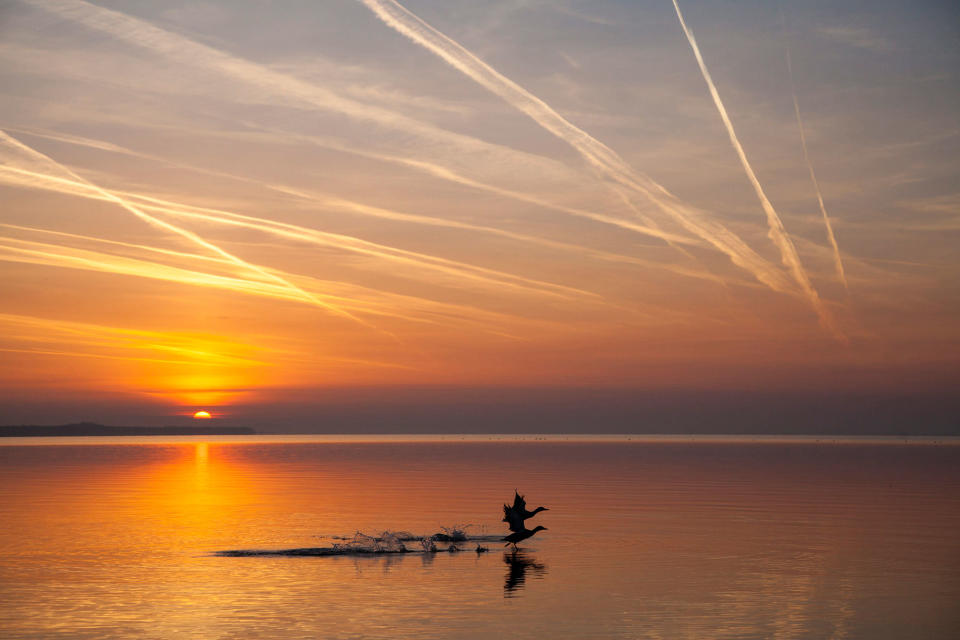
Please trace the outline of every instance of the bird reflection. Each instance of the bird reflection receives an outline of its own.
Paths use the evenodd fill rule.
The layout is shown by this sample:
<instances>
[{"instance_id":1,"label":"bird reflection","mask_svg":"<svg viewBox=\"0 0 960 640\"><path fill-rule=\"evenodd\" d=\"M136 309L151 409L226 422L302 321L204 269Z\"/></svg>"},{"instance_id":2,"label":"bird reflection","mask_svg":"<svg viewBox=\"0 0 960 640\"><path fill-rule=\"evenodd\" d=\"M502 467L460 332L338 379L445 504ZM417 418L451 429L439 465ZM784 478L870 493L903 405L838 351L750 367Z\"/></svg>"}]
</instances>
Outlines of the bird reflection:
<instances>
[{"instance_id":1,"label":"bird reflection","mask_svg":"<svg viewBox=\"0 0 960 640\"><path fill-rule=\"evenodd\" d=\"M528 570L536 577L542 577L546 572L546 566L535 561L533 557L523 552L514 552L508 553L504 553L503 559L508 568L505 578L504 589L504 597L514 597L517 591L521 590L524 586Z\"/></svg>"}]
</instances>

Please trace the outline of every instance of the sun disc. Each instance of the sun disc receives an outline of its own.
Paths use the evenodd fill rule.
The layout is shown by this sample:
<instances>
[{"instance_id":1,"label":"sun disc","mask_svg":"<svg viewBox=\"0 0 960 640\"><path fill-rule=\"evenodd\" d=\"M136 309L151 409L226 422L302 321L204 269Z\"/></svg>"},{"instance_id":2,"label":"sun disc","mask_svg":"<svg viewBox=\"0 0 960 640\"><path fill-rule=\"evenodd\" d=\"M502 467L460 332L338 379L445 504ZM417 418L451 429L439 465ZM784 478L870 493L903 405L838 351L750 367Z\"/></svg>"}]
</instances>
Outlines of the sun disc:
<instances>
[{"instance_id":1,"label":"sun disc","mask_svg":"<svg viewBox=\"0 0 960 640\"><path fill-rule=\"evenodd\" d=\"M193 416L194 419L209 419L213 416L208 412L203 410L199 410L194 413Z\"/></svg>"}]
</instances>

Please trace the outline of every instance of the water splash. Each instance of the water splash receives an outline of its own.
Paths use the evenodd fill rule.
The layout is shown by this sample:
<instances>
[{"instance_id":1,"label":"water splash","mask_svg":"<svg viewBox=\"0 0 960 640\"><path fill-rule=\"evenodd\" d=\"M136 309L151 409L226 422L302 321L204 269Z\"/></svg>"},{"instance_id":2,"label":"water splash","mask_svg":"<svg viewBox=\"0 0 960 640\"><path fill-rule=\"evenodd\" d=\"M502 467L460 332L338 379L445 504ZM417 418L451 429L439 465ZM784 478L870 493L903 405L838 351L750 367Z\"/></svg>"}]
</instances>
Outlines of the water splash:
<instances>
[{"instance_id":1,"label":"water splash","mask_svg":"<svg viewBox=\"0 0 960 640\"><path fill-rule=\"evenodd\" d=\"M462 525L458 524L447 527L440 527L441 531L428 535L416 535L410 532L385 530L379 534L372 535L357 531L351 536L341 536L321 537L321 539L330 540L331 544L325 546L279 549L240 549L216 551L213 555L225 557L269 556L362 556L375 555L453 553L468 550L467 543L476 543L478 554L487 550L479 543L501 541L502 535L490 535L483 533L470 535L466 531L476 525Z\"/></svg>"}]
</instances>

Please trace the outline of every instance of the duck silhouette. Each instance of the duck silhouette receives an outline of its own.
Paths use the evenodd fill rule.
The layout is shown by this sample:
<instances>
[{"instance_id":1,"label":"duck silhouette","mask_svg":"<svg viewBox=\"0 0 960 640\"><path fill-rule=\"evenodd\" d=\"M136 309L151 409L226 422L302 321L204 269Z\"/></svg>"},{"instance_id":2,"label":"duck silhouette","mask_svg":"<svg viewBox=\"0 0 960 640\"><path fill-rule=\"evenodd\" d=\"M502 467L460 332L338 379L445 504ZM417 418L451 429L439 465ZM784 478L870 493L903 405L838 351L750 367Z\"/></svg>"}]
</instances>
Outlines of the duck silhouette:
<instances>
[{"instance_id":1,"label":"duck silhouette","mask_svg":"<svg viewBox=\"0 0 960 640\"><path fill-rule=\"evenodd\" d=\"M502 540L508 543L505 547L512 543L516 551L517 547L517 543L529 538L536 534L539 531L548 529L543 526L538 526L532 530L529 530L524 528L509 535L504 537Z\"/></svg>"}]
</instances>

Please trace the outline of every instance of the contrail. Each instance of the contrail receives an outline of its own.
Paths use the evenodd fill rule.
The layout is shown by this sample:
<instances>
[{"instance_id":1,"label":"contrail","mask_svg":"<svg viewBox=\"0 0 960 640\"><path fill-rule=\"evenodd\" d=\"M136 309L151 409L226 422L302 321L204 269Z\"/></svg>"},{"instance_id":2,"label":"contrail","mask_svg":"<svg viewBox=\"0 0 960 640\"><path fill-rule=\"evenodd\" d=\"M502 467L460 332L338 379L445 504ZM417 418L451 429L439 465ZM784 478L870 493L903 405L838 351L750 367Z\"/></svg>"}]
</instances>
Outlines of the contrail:
<instances>
[{"instance_id":1,"label":"contrail","mask_svg":"<svg viewBox=\"0 0 960 640\"><path fill-rule=\"evenodd\" d=\"M314 85L163 30L141 20L78 0L22 0L30 5L114 36L132 45L152 51L167 58L241 80L262 91L266 90L292 100L339 113L351 118L410 133L430 141L491 156L499 162L509 160L526 164L533 162L542 168L542 158L452 132L385 109L345 98L325 88ZM576 148L592 165L613 180L651 199L658 208L681 224L686 230L706 240L728 255L733 262L776 291L789 292L793 287L780 271L747 246L741 239L720 225L703 218L701 213L682 203L657 183L632 171L615 153L563 119L548 106L496 72L441 34L434 32L441 38L462 50L464 55L491 73L493 78L515 97L519 96L536 108L524 110L533 118L535 113L542 117L538 122L561 137ZM419 19L392 2L392 10L403 12L419 24ZM386 11L381 5L368 3L372 9Z\"/></svg>"},{"instance_id":2,"label":"contrail","mask_svg":"<svg viewBox=\"0 0 960 640\"><path fill-rule=\"evenodd\" d=\"M420 159L364 150L337 143L329 139L311 135L295 134L265 128L266 133L272 138L308 143L356 156L406 167L445 181L494 194L503 197L549 209L569 215L620 228L662 240L671 245L702 245L700 240L666 231L654 226L644 225L611 215L564 205L533 195L497 186L468 177L448 167ZM7 128L7 130L58 141L152 160L211 175L253 183L271 189L313 199L320 198L316 193L306 197L303 192L295 193L282 187L243 177L172 161L166 158L129 149L107 142L47 130ZM460 223L452 223L459 226L497 234L511 233L496 228ZM538 243L549 242L537 237L522 238L517 233L514 238ZM215 132L214 135L233 137L244 134ZM714 275L704 274L702 279L717 279ZM437 219L423 217L420 221Z\"/></svg>"},{"instance_id":3,"label":"contrail","mask_svg":"<svg viewBox=\"0 0 960 640\"><path fill-rule=\"evenodd\" d=\"M567 299L572 295L600 299L599 294L567 286L519 276L509 273L430 255L383 245L346 235L301 227L297 225L218 210L197 207L183 208L168 208L163 201L140 195L143 200L157 202L159 206L150 206L151 210L174 216L257 230L285 238L334 247L402 264L407 264L423 269L429 269L463 279Z\"/></svg>"},{"instance_id":4,"label":"contrail","mask_svg":"<svg viewBox=\"0 0 960 640\"><path fill-rule=\"evenodd\" d=\"M324 302L315 296L297 287L274 273L249 263L209 242L192 232L152 216L123 198L85 179L51 158L32 148L0 130L0 141L24 153L33 159L58 170L69 176L79 185L86 186L107 200L116 204L152 226L175 233L239 266L259 274L290 289L303 299L315 305L369 327L368 323L337 307ZM16 171L16 167L6 167L10 170Z\"/></svg>"},{"instance_id":5,"label":"contrail","mask_svg":"<svg viewBox=\"0 0 960 640\"><path fill-rule=\"evenodd\" d=\"M0 261L40 265L136 277L218 289L288 301L302 301L302 297L284 287L260 281L254 281L202 272L133 258L60 245L0 236ZM465 318L480 315L488 319L502 322L508 319L517 320L509 316L455 305L447 305L417 298L404 299L435 307L435 311L425 310L420 312L435 315L446 320L475 325L487 332L516 339L513 335L492 329L481 322L468 322ZM417 322L436 323L431 321L388 309L384 305L350 300L348 306L368 314Z\"/></svg>"},{"instance_id":6,"label":"contrail","mask_svg":"<svg viewBox=\"0 0 960 640\"><path fill-rule=\"evenodd\" d=\"M664 212L686 229L728 255L735 264L749 271L759 280L776 291L787 292L794 288L779 270L753 251L737 236L722 226L704 218L701 213L686 205L649 177L635 171L614 151L565 119L547 104L495 70L462 46L421 19L394 0L359 0L387 25L438 56L450 65L527 115L543 128L570 145L597 171L617 183L648 198Z\"/></svg>"},{"instance_id":7,"label":"contrail","mask_svg":"<svg viewBox=\"0 0 960 640\"><path fill-rule=\"evenodd\" d=\"M137 276L146 278L218 288L294 301L302 301L302 296L283 286L190 270L137 259L51 244L12 238L0 237L0 260L74 268L84 270Z\"/></svg>"},{"instance_id":8,"label":"contrail","mask_svg":"<svg viewBox=\"0 0 960 640\"><path fill-rule=\"evenodd\" d=\"M690 45L716 107L726 128L730 140L766 214L769 228L768 235L780 252L782 259L809 300L820 320L821 326L833 333L840 340L846 340L830 312L823 303L803 267L793 243L785 229L781 219L764 192L760 183L748 160L706 65L693 34L685 22L677 0L672 0L682 29Z\"/></svg>"},{"instance_id":9,"label":"contrail","mask_svg":"<svg viewBox=\"0 0 960 640\"><path fill-rule=\"evenodd\" d=\"M329 89L219 50L157 27L143 20L80 0L21 0L31 6L112 36L133 46L150 51L167 59L237 80L261 92L268 92L285 100L341 114L352 119L415 135L427 141L491 156L500 164L511 160L515 166L532 165L539 170L547 170L546 158L494 144L463 134L456 133L396 112L345 97Z\"/></svg>"},{"instance_id":10,"label":"contrail","mask_svg":"<svg viewBox=\"0 0 960 640\"><path fill-rule=\"evenodd\" d=\"M810 174L811 181L815 191L829 241L833 251L834 261L838 277L843 284L845 289L849 289L839 247L833 229L831 221L827 213L822 195L808 151L804 126L802 121L800 108L793 75L792 58L788 39L786 37L786 19L781 5L781 13L785 34L785 47L788 76L804 159Z\"/></svg>"},{"instance_id":11,"label":"contrail","mask_svg":"<svg viewBox=\"0 0 960 640\"><path fill-rule=\"evenodd\" d=\"M272 284L188 269L145 260L73 247L4 236L0 236L0 260L130 276L196 286L207 287L289 301L300 301L299 297L284 288ZM300 280L325 290L323 297L356 312L417 323L438 324L444 322L470 326L488 333L516 340L518 336L493 328L494 324L526 323L536 325L542 322L474 307L379 291L356 285L320 280L307 276L299 276ZM138 249L197 260L233 264L219 258L185 253L56 231L11 225L0 225L10 229ZM349 293L328 293L339 289L349 289Z\"/></svg>"},{"instance_id":12,"label":"contrail","mask_svg":"<svg viewBox=\"0 0 960 640\"><path fill-rule=\"evenodd\" d=\"M603 261L628 264L646 268L668 271L686 277L711 281L726 286L727 282L719 276L706 271L699 271L683 266L614 253L500 228L398 211L365 204L323 193L263 181L174 161L163 157L137 151L107 142L52 131L8 128L7 131L15 131L42 138L150 160L208 175L225 178L259 186L281 194L288 195L326 207L338 209L360 215L410 223L484 233L556 250L572 252ZM695 240L611 216L554 204L537 197L478 182L440 166L406 158L317 143L323 146L386 162L390 162L417 169L449 181L496 194L660 238L671 244L700 244ZM315 142L311 136L288 136L292 138Z\"/></svg>"},{"instance_id":13,"label":"contrail","mask_svg":"<svg viewBox=\"0 0 960 640\"><path fill-rule=\"evenodd\" d=\"M11 183L51 190L115 203L121 201L163 224L168 224L148 214L143 210L179 217L256 230L289 239L331 247L440 273L462 280L469 280L498 288L507 288L570 300L571 295L601 299L596 293L561 285L528 278L496 270L429 255L382 245L346 235L309 229L295 225L213 209L188 206L142 195L113 192L99 187L82 190L90 184L9 166L0 166L0 180L8 173L24 180L6 180ZM273 280L288 283L273 272L263 270ZM293 288L299 293L301 289Z\"/></svg>"},{"instance_id":14,"label":"contrail","mask_svg":"<svg viewBox=\"0 0 960 640\"><path fill-rule=\"evenodd\" d=\"M234 264L226 259L211 256L191 253L158 247L124 242L103 238L47 229L10 224L0 222L0 227L37 234L51 235L66 238L109 245L146 252L158 253L164 255L191 260L225 264Z\"/></svg>"}]
</instances>

